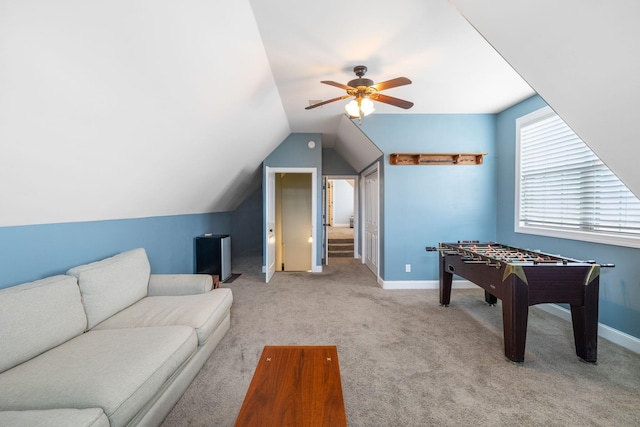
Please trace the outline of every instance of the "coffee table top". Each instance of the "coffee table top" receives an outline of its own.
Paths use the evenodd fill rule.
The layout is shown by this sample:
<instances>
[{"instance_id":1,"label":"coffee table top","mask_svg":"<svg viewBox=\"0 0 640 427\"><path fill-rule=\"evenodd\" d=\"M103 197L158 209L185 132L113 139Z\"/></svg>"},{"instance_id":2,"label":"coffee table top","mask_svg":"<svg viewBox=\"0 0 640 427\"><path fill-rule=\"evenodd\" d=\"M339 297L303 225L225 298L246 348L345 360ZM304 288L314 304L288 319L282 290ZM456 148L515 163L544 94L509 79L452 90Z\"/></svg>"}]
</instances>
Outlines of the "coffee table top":
<instances>
[{"instance_id":1,"label":"coffee table top","mask_svg":"<svg viewBox=\"0 0 640 427\"><path fill-rule=\"evenodd\" d=\"M243 426L347 426L336 346L265 346L236 422L236 427Z\"/></svg>"}]
</instances>

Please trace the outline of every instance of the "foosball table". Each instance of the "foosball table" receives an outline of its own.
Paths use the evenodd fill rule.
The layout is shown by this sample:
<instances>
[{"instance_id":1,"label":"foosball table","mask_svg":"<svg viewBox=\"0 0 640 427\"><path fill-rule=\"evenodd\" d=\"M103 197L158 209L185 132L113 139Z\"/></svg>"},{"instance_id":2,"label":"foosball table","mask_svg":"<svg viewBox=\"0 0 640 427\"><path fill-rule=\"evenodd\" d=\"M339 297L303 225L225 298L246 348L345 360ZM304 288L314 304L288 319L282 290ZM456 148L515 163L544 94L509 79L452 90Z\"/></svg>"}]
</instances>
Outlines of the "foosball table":
<instances>
[{"instance_id":1,"label":"foosball table","mask_svg":"<svg viewBox=\"0 0 640 427\"><path fill-rule=\"evenodd\" d=\"M457 275L474 283L485 290L485 301L493 306L499 298L502 302L502 309L505 356L513 362L524 362L528 307L539 303L570 303L576 354L586 362L596 363L597 357L599 278L601 267L613 267L613 264L598 264L593 261L582 261L490 242L464 241L456 243L440 243L438 247L427 247L426 251L439 251L439 293L440 305L447 307L450 303L453 274Z\"/></svg>"}]
</instances>

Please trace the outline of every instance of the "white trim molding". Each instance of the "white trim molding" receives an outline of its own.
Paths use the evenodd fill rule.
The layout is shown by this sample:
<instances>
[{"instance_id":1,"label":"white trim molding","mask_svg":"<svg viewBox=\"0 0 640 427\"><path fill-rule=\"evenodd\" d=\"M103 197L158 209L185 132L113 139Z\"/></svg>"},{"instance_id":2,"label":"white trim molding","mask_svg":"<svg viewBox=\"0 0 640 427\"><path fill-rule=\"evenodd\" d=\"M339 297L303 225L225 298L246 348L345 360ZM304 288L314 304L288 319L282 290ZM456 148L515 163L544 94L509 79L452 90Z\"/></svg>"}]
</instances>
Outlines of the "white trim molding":
<instances>
[{"instance_id":1,"label":"white trim molding","mask_svg":"<svg viewBox=\"0 0 640 427\"><path fill-rule=\"evenodd\" d=\"M640 339L598 322L598 336L623 347L640 355ZM540 304L535 306L546 312L561 318L571 323L571 311L556 304Z\"/></svg>"}]
</instances>

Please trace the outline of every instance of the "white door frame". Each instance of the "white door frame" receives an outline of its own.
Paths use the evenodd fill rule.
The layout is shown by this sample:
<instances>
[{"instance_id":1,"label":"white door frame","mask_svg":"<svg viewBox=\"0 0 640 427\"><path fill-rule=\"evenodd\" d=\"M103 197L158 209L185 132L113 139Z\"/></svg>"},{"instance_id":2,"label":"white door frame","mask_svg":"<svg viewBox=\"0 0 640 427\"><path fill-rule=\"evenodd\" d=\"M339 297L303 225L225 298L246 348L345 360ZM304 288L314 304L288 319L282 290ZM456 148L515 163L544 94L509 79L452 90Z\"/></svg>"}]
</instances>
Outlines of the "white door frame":
<instances>
[{"instance_id":1,"label":"white door frame","mask_svg":"<svg viewBox=\"0 0 640 427\"><path fill-rule=\"evenodd\" d=\"M317 262L318 222L318 206L317 199L318 195L317 176L317 168L281 167L273 167L265 166L265 174L267 182L265 198L265 208L269 209L270 206L275 206L275 193L270 189L268 184L271 179L275 180L275 173L306 173L311 174L312 184L311 198L312 206L311 220L312 228L311 265L312 272L322 272L322 264ZM269 227L269 212L267 209L264 219L265 241L265 249L266 259L269 260L269 250L275 251L275 245L269 245L269 231L274 229ZM265 269L267 283L271 277L268 268ZM275 260L275 253L273 257Z\"/></svg>"},{"instance_id":2,"label":"white door frame","mask_svg":"<svg viewBox=\"0 0 640 427\"><path fill-rule=\"evenodd\" d=\"M359 205L358 201L360 196L360 177L357 175L323 175L323 185L325 185L328 180L354 180L354 196L353 200L354 218L354 258L358 258L359 254L359 234L360 236L359 227L360 222L359 215ZM327 215L326 211L328 208L328 202L326 196L323 199L323 212ZM326 260L325 264L328 264L328 241L324 241L327 246L325 252ZM326 218L323 218L323 225L326 235Z\"/></svg>"},{"instance_id":3,"label":"white door frame","mask_svg":"<svg viewBox=\"0 0 640 427\"><path fill-rule=\"evenodd\" d=\"M362 209L360 215L361 220L360 225L360 230L363 236L362 255L362 263L366 265L367 253L366 234L365 230L366 224L366 219L365 217L367 209L366 201L367 197L365 189L366 176L376 173L377 191L377 198L378 204L375 206L371 206L375 209L376 223L376 232L377 236L375 248L371 249L377 252L375 257L376 261L376 270L374 273L379 281L380 275L380 210L380 181L379 162L376 162L360 174L361 204Z\"/></svg>"}]
</instances>

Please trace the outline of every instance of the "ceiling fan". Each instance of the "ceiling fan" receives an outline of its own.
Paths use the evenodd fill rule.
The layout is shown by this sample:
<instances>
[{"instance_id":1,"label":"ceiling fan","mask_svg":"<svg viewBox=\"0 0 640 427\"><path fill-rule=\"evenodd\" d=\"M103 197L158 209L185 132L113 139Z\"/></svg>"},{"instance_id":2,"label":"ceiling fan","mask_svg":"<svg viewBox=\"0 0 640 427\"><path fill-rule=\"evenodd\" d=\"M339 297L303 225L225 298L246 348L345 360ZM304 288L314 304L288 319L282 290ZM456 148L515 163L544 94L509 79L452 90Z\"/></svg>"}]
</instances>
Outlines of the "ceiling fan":
<instances>
[{"instance_id":1,"label":"ceiling fan","mask_svg":"<svg viewBox=\"0 0 640 427\"><path fill-rule=\"evenodd\" d=\"M369 114L374 111L373 101L381 102L405 109L411 108L414 104L411 102L379 93L380 91L413 83L407 77L400 77L379 83L375 84L372 80L363 77L367 71L367 66L359 65L352 69L358 78L351 80L346 85L332 81L320 81L322 83L337 87L345 90L348 94L311 105L304 109L308 110L333 102L352 97L355 98L344 107L351 118L360 118Z\"/></svg>"}]
</instances>

